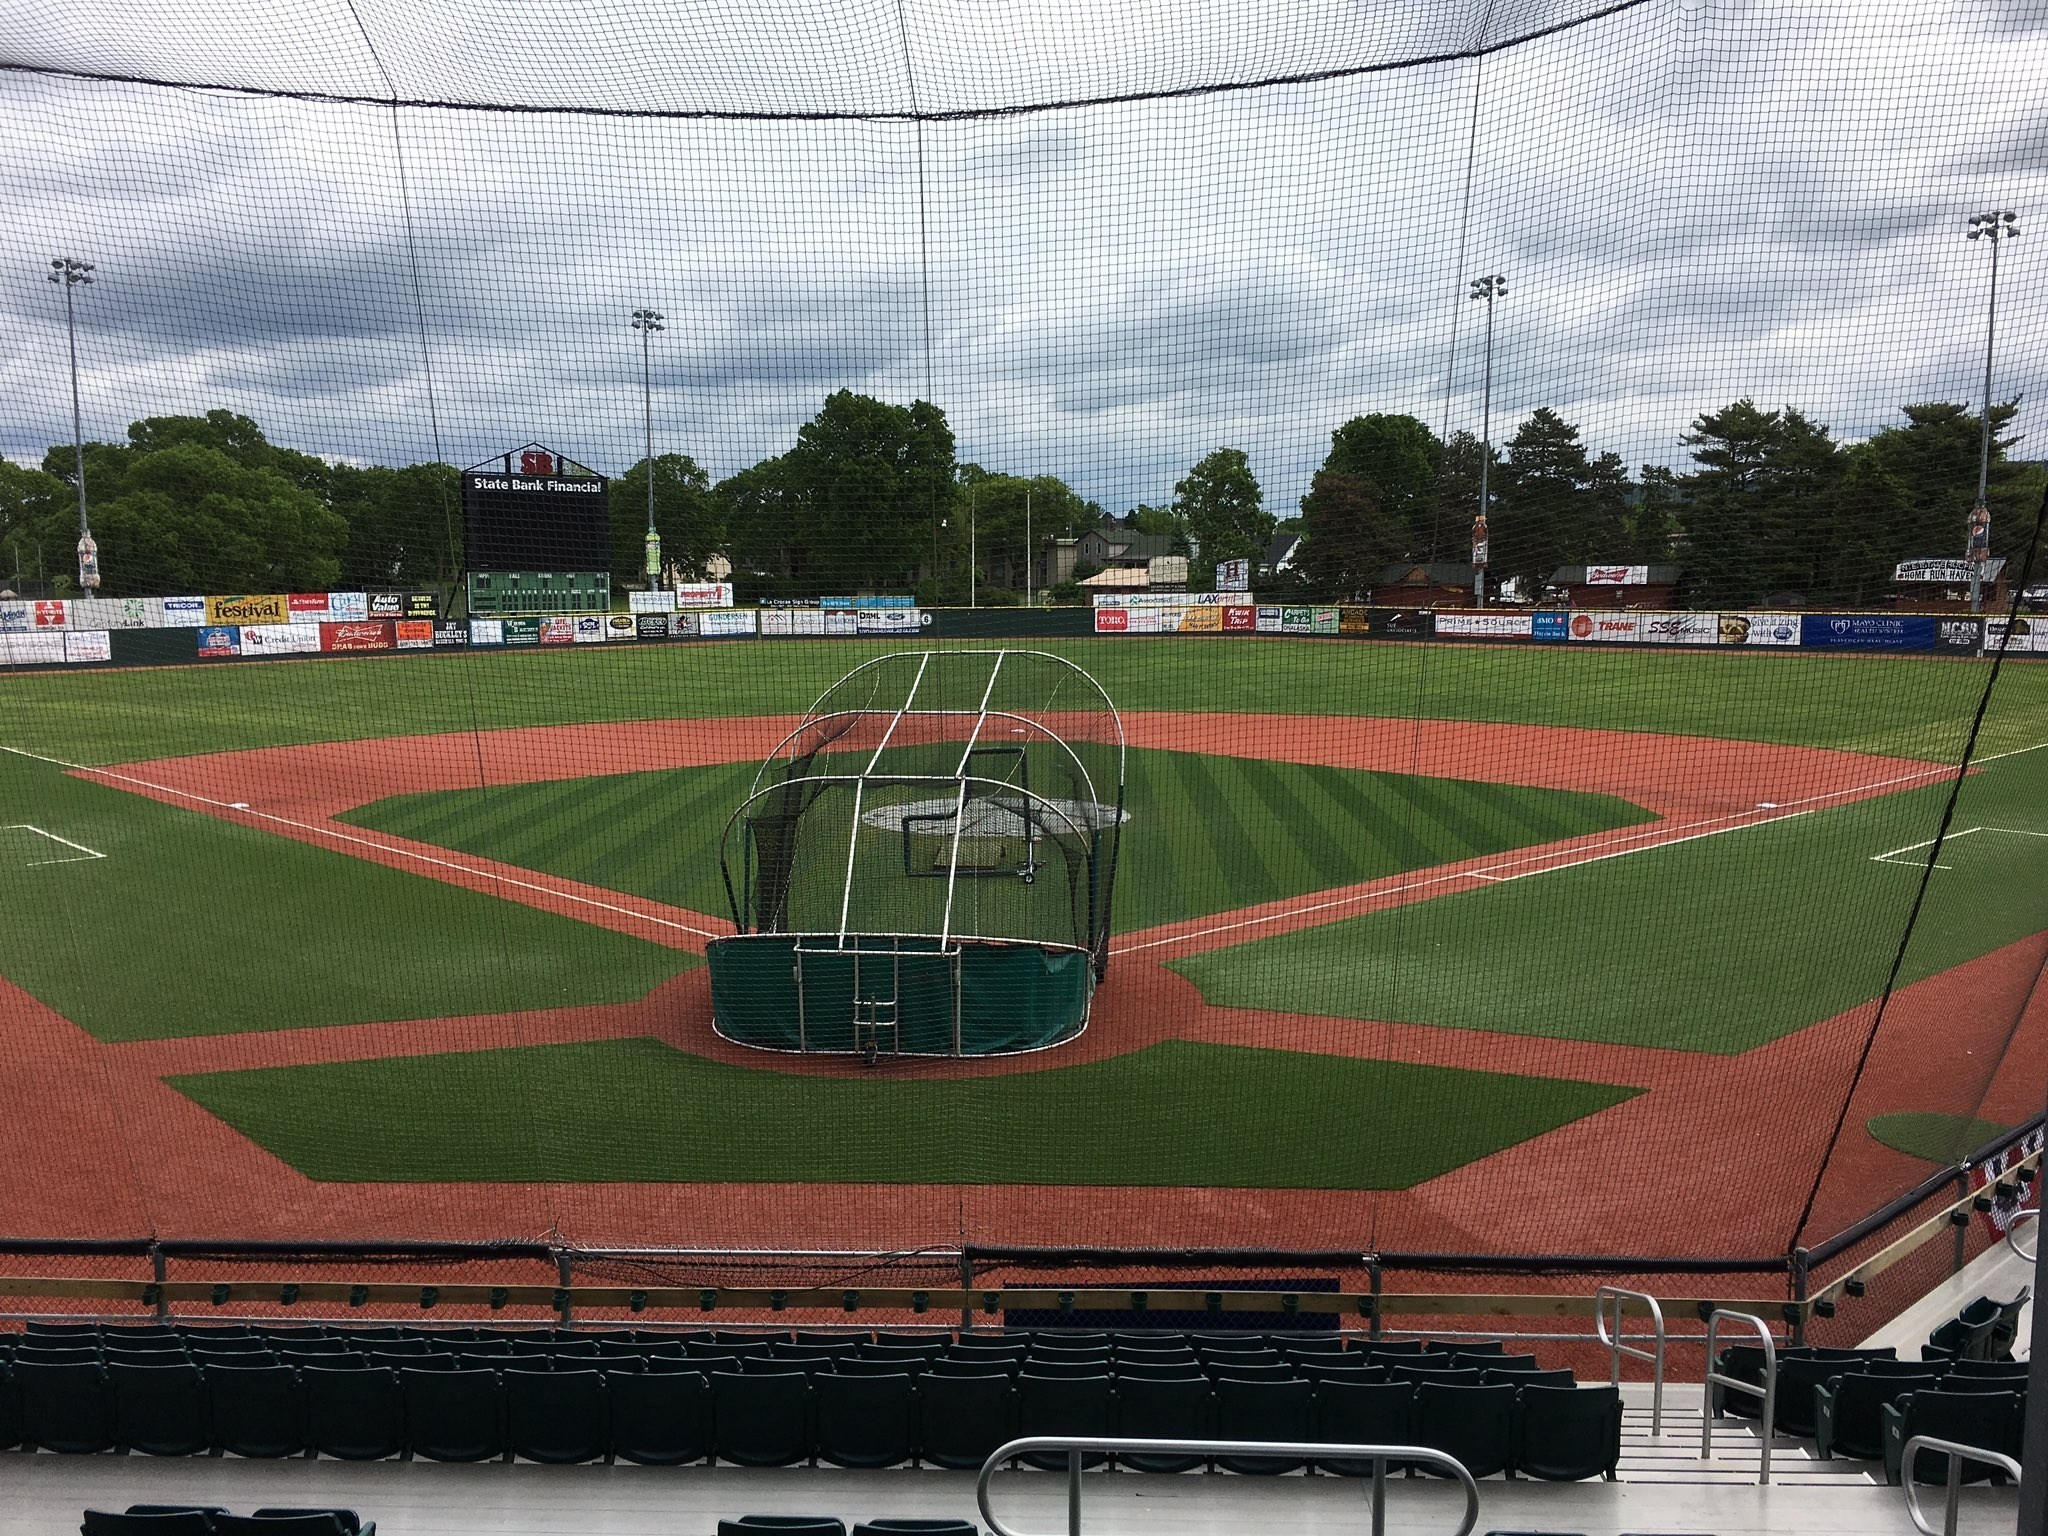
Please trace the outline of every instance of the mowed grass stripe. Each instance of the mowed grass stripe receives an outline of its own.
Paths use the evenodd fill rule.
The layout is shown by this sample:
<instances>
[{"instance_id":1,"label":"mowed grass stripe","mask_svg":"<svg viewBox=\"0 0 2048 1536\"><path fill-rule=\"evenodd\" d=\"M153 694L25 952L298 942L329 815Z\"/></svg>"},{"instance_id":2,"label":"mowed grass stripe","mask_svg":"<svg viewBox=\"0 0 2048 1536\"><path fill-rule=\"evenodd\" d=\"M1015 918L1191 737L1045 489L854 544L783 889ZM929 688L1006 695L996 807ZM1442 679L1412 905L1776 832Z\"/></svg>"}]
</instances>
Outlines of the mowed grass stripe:
<instances>
[{"instance_id":1,"label":"mowed grass stripe","mask_svg":"<svg viewBox=\"0 0 2048 1536\"><path fill-rule=\"evenodd\" d=\"M1107 1061L997 1076L942 1080L794 1076L707 1061L647 1038L176 1077L171 1085L311 1179L332 1182L684 1182L1062 1185L1369 1190L1401 1189L1630 1098L1633 1088L1173 1040ZM550 1135L532 1134L543 1105Z\"/></svg>"},{"instance_id":2,"label":"mowed grass stripe","mask_svg":"<svg viewBox=\"0 0 2048 1536\"><path fill-rule=\"evenodd\" d=\"M1882 990L1922 873L1908 853L1898 863L1873 857L1934 836L1950 787L1935 785L1564 868L1303 931L1257 939L1171 962L1215 1004L1723 1053L1743 1051L1868 1002ZM1919 915L1900 980L1908 985L2048 929L2048 884L2038 877L2048 838L2048 751L1991 761L1964 783L1949 842Z\"/></svg>"},{"instance_id":3,"label":"mowed grass stripe","mask_svg":"<svg viewBox=\"0 0 2048 1536\"><path fill-rule=\"evenodd\" d=\"M702 962L690 954L575 920L67 775L52 766L0 753L0 802L15 817L107 854L103 859L0 871L0 974L99 1039L119 1041L456 1016L640 999L661 982Z\"/></svg>"},{"instance_id":4,"label":"mowed grass stripe","mask_svg":"<svg viewBox=\"0 0 2048 1536\"><path fill-rule=\"evenodd\" d=\"M1407 775L1135 748L1128 756L1127 808L1114 909L1122 932L1318 891L1441 862L1525 846L1534 825L1582 831L1646 822L1650 814L1614 797L1505 785L1419 780ZM718 837L751 781L752 765L730 765L397 797L345 813L344 821L416 837L431 824L442 846L704 912L723 914L728 904L718 865ZM870 892L877 915L896 910L885 888ZM475 824L464 823L464 807L476 808ZM835 889L844 867L831 861ZM979 892L984 906L1003 893ZM873 868L889 862L877 851Z\"/></svg>"}]
</instances>

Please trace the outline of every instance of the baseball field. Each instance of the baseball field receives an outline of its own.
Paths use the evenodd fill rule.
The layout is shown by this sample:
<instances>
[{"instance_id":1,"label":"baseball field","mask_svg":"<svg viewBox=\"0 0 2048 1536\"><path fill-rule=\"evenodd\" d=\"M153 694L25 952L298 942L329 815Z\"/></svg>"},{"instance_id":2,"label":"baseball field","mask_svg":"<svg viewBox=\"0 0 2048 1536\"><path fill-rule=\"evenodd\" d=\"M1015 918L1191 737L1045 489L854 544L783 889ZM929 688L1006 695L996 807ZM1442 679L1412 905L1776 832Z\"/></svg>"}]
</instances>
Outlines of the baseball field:
<instances>
[{"instance_id":1,"label":"baseball field","mask_svg":"<svg viewBox=\"0 0 2048 1536\"><path fill-rule=\"evenodd\" d=\"M1958 1150L2035 1111L2048 1019L2027 992L2048 948L2048 667L2009 662L1979 726L1971 775L1954 784L1990 664L1966 659L1155 637L1033 643L1086 667L1116 702L1130 746L1111 966L1080 1039L1029 1057L879 1063L753 1053L712 1033L703 945L732 926L716 846L763 756L875 642L792 640L15 675L0 682L0 1080L25 1113L0 1126L22 1180L14 1221L24 1234L490 1238L553 1229L586 1243L890 1248L959 1240L1723 1253L1783 1251L1806 1204L1810 1237L1856 1217Z\"/></svg>"}]
</instances>

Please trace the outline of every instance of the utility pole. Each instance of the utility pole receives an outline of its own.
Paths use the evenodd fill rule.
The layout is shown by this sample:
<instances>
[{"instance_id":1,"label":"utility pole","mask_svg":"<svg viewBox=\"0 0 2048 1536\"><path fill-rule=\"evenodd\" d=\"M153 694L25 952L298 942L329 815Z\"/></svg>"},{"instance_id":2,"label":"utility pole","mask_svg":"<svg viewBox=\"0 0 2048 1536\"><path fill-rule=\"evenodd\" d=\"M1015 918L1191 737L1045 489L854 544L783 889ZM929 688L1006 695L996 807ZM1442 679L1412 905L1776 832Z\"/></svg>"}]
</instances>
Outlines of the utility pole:
<instances>
[{"instance_id":1,"label":"utility pole","mask_svg":"<svg viewBox=\"0 0 2048 1536\"><path fill-rule=\"evenodd\" d=\"M1969 519L1965 554L1970 563L1970 612L1980 612L1982 575L1989 562L1988 468L1992 441L1992 385L1999 256L2002 243L2018 236L2015 210L1997 210L1971 217L1967 240L1987 239L1992 253L1984 370L1979 472L1976 499Z\"/></svg>"},{"instance_id":2,"label":"utility pole","mask_svg":"<svg viewBox=\"0 0 2048 1536\"><path fill-rule=\"evenodd\" d=\"M1485 567L1483 560L1486 546L1484 536L1489 508L1488 488L1491 454L1490 431L1490 404L1494 330L1494 301L1507 293L1507 281L1503 275L1493 274L1471 280L1468 297L1486 302L1486 320L1482 404L1482 450L1480 487L1474 538L1475 559L1473 574L1475 605L1485 607Z\"/></svg>"},{"instance_id":3,"label":"utility pole","mask_svg":"<svg viewBox=\"0 0 2048 1536\"><path fill-rule=\"evenodd\" d=\"M69 344L71 399L74 428L74 448L79 537L77 548L78 582L82 592L95 591L101 584L97 546L90 533L87 518L85 471L82 448L82 423L73 288L94 283L94 264L74 257L56 257L51 259L48 280L61 286L64 293Z\"/></svg>"},{"instance_id":4,"label":"utility pole","mask_svg":"<svg viewBox=\"0 0 2048 1536\"><path fill-rule=\"evenodd\" d=\"M651 334L665 329L663 314L649 309L639 309L633 313L632 326L641 333L643 345L643 411L645 426L645 456L647 491L645 549L649 592L660 589L661 553L660 537L655 525L655 472L652 437L651 394Z\"/></svg>"}]
</instances>

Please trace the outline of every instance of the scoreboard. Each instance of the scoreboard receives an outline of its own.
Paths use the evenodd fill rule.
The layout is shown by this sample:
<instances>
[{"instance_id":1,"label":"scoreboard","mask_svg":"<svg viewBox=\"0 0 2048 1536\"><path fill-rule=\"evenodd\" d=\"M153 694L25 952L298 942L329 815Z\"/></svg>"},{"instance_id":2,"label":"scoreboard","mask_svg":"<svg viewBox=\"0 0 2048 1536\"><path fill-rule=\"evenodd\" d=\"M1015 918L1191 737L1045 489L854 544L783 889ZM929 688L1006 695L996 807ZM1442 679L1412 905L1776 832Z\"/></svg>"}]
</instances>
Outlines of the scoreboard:
<instances>
[{"instance_id":1,"label":"scoreboard","mask_svg":"<svg viewBox=\"0 0 2048 1536\"><path fill-rule=\"evenodd\" d=\"M607 478L584 466L536 444L466 470L461 480L467 569L472 573L553 572L609 573L612 553Z\"/></svg>"}]
</instances>

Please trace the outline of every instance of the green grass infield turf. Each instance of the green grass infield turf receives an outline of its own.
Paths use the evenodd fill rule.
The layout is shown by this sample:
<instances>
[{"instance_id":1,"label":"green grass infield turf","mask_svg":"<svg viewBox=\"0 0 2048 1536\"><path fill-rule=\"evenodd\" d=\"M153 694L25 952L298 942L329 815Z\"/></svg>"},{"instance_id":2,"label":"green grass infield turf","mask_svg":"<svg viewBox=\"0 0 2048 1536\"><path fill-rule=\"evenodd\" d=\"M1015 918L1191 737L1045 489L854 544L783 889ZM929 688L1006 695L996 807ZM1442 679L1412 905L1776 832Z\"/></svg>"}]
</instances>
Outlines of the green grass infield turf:
<instances>
[{"instance_id":1,"label":"green grass infield turf","mask_svg":"<svg viewBox=\"0 0 2048 1536\"><path fill-rule=\"evenodd\" d=\"M1879 997L1920 884L1928 849L1951 789L1945 783L1452 894L1424 903L1203 953L1174 962L1211 1003L1707 1052L1740 1052ZM2048 840L2048 748L1987 763L1967 781L1899 976L1908 985L2048 928L2048 883L2038 878Z\"/></svg>"},{"instance_id":2,"label":"green grass infield turf","mask_svg":"<svg viewBox=\"0 0 2048 1536\"><path fill-rule=\"evenodd\" d=\"M702 962L687 953L72 777L51 765L0 752L0 974L100 1039L118 1041L450 1016L638 999L663 980Z\"/></svg>"},{"instance_id":3,"label":"green grass infield turf","mask_svg":"<svg viewBox=\"0 0 2048 1536\"><path fill-rule=\"evenodd\" d=\"M1471 857L1654 820L1638 806L1605 795L1135 748L1127 755L1127 806L1113 904L1115 927L1129 931ZM392 797L343 815L351 823L723 917L731 915L718 860L718 839L753 778L757 764L740 764ZM875 931L934 931L946 882L901 877L900 834L863 826L862 910L853 921ZM1064 882L1043 877L1030 888L1011 878L961 881L954 915L967 931L1057 938L1050 916L1021 909L1066 903ZM849 805L816 812L834 854L825 861L835 927Z\"/></svg>"},{"instance_id":4,"label":"green grass infield turf","mask_svg":"<svg viewBox=\"0 0 2048 1536\"><path fill-rule=\"evenodd\" d=\"M1076 1185L1399 1190L1627 1099L1638 1090L1606 1085L1171 1040L1109 1061L947 1081L794 1075L718 1064L643 1038L175 1077L172 1085L310 1178L332 1182L702 1182Z\"/></svg>"}]
</instances>

